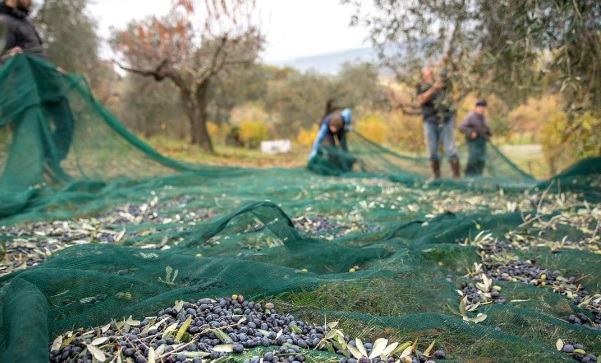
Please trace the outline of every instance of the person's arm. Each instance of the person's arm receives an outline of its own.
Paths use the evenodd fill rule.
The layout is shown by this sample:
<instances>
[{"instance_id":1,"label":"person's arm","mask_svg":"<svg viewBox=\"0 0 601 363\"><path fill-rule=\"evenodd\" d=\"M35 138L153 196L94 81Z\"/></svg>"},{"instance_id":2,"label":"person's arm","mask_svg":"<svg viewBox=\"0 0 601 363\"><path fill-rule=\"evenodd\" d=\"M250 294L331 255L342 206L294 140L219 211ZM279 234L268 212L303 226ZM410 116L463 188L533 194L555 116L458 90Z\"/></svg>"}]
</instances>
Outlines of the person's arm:
<instances>
[{"instance_id":1,"label":"person's arm","mask_svg":"<svg viewBox=\"0 0 601 363\"><path fill-rule=\"evenodd\" d=\"M458 129L468 137L468 139L475 140L478 136L477 128L475 124L476 121L473 114L468 114L458 127Z\"/></svg>"},{"instance_id":2,"label":"person's arm","mask_svg":"<svg viewBox=\"0 0 601 363\"><path fill-rule=\"evenodd\" d=\"M468 114L459 125L458 127L459 131L465 134L467 134L472 133L470 132L474 130L473 120L472 122L471 114Z\"/></svg>"},{"instance_id":3,"label":"person's arm","mask_svg":"<svg viewBox=\"0 0 601 363\"><path fill-rule=\"evenodd\" d=\"M352 130L352 121L349 121L348 124L345 120L344 125L344 130L347 131L347 132Z\"/></svg>"},{"instance_id":4,"label":"person's arm","mask_svg":"<svg viewBox=\"0 0 601 363\"><path fill-rule=\"evenodd\" d=\"M18 53L22 52L21 48L17 46L16 38L16 34L14 32L9 26L7 22L3 20L0 20L0 34L4 33L4 39L0 40L0 44L4 44L3 48L1 52L1 60L4 61L8 58Z\"/></svg>"},{"instance_id":5,"label":"person's arm","mask_svg":"<svg viewBox=\"0 0 601 363\"><path fill-rule=\"evenodd\" d=\"M436 92L444 87L443 83L439 81L437 81L429 88L425 91L418 93L417 98L420 105L423 105L427 103L431 100L433 96Z\"/></svg>"},{"instance_id":6,"label":"person's arm","mask_svg":"<svg viewBox=\"0 0 601 363\"><path fill-rule=\"evenodd\" d=\"M328 126L325 122L321 127L316 138L313 145L313 149L309 157L310 159L317 155L317 152L326 135L327 135L328 130Z\"/></svg>"},{"instance_id":7,"label":"person's arm","mask_svg":"<svg viewBox=\"0 0 601 363\"><path fill-rule=\"evenodd\" d=\"M348 152L347 137L347 133L349 132L342 132L339 139L341 149L346 152Z\"/></svg>"}]
</instances>

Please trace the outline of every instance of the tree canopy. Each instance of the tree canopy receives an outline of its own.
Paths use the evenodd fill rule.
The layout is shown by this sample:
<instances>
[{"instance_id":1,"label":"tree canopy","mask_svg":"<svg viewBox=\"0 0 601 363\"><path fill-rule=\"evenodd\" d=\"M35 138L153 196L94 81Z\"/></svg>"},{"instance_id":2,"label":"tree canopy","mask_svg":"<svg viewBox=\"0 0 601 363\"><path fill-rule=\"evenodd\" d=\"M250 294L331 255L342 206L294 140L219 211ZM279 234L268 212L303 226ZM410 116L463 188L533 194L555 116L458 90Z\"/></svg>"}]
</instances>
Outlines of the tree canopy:
<instances>
[{"instance_id":1,"label":"tree canopy","mask_svg":"<svg viewBox=\"0 0 601 363\"><path fill-rule=\"evenodd\" d=\"M174 2L170 13L163 17L151 17L139 22L133 22L127 29L115 32L112 43L116 51L123 55L126 64L120 66L125 70L160 81L164 79L170 80L178 89L186 108L191 128L191 143L200 145L206 151L213 151L213 146L206 124L208 120L207 113L210 100L209 88L216 78L225 74L230 67L255 61L263 43L263 38L255 23L253 15L255 1L233 0L226 1L206 0L197 2L192 0L179 0Z\"/></svg>"},{"instance_id":2,"label":"tree canopy","mask_svg":"<svg viewBox=\"0 0 601 363\"><path fill-rule=\"evenodd\" d=\"M526 96L540 92L548 75L553 74L552 86L566 93L570 107L583 108L601 108L601 3L595 0L527 0L505 1L470 0L426 0L406 1L400 0L363 2L351 0L343 0L344 3L354 7L356 11L350 23L369 27L371 41L378 51L380 60L406 81L415 75L417 68L426 64L444 60L450 63L459 76L459 87L462 92L476 91L498 94L511 105L523 101Z\"/></svg>"}]
</instances>

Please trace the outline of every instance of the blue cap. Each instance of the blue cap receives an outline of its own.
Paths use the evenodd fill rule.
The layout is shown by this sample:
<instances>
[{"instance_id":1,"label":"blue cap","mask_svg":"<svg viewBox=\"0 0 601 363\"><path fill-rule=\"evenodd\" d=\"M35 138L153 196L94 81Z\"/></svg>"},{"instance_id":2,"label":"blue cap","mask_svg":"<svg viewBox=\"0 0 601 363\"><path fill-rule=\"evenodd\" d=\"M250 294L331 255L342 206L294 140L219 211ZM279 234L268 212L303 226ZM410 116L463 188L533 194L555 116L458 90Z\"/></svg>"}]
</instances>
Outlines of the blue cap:
<instances>
[{"instance_id":1,"label":"blue cap","mask_svg":"<svg viewBox=\"0 0 601 363\"><path fill-rule=\"evenodd\" d=\"M351 108L345 108L341 113L342 118L343 118L345 123L348 124L352 123L351 122L351 119L352 113L350 109Z\"/></svg>"}]
</instances>

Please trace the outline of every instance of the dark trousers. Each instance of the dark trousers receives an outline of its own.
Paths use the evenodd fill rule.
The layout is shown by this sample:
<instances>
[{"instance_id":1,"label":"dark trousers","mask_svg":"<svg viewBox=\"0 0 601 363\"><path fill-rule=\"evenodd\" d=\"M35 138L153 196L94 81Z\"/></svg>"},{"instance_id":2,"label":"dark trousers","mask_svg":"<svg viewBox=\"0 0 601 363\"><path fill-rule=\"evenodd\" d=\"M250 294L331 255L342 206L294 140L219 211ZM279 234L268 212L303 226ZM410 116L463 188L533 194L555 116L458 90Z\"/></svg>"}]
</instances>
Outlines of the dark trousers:
<instances>
[{"instance_id":1,"label":"dark trousers","mask_svg":"<svg viewBox=\"0 0 601 363\"><path fill-rule=\"evenodd\" d=\"M486 146L487 140L483 137L479 137L475 140L471 140L467 141L468 151L468 160L465 171L465 176L481 176L484 170L486 158Z\"/></svg>"}]
</instances>

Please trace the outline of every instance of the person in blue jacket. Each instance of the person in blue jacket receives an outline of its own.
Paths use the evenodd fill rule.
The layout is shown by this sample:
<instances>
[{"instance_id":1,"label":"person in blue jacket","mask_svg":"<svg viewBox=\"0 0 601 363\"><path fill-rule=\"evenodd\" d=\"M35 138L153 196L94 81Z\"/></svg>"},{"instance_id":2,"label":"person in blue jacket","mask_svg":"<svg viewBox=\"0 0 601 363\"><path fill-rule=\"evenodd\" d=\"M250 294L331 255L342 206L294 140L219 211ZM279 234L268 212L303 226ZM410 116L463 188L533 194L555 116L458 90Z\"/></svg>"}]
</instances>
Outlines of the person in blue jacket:
<instances>
[{"instance_id":1,"label":"person in blue jacket","mask_svg":"<svg viewBox=\"0 0 601 363\"><path fill-rule=\"evenodd\" d=\"M313 159L317 154L320 146L325 145L323 146L329 145L338 147L344 151L348 151L345 134L352 129L352 111L348 108L346 108L340 112L332 112L328 114L322 119L319 131L313 145L313 149L309 156L309 160Z\"/></svg>"}]
</instances>

